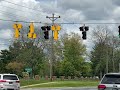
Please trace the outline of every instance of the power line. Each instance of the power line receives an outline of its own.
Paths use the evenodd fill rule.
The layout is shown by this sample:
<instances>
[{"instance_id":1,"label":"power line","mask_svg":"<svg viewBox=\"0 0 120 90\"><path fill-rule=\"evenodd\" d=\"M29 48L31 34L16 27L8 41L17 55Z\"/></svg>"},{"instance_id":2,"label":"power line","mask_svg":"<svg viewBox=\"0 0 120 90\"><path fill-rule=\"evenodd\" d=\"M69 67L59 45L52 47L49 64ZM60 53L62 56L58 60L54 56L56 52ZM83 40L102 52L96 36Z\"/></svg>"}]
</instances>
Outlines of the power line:
<instances>
[{"instance_id":1,"label":"power line","mask_svg":"<svg viewBox=\"0 0 120 90\"><path fill-rule=\"evenodd\" d=\"M12 20L0 19L2 21L14 22L16 22Z\"/></svg>"},{"instance_id":2,"label":"power line","mask_svg":"<svg viewBox=\"0 0 120 90\"><path fill-rule=\"evenodd\" d=\"M0 6L2 6L12 10L13 9L17 11L18 12L19 11L20 12L21 11L24 15L26 11L19 9L17 9L3 5L1 4L3 3L0 3L1 5ZM32 11L28 11L28 13L32 13L33 15L33 12ZM23 15L24 16L18 15L21 17L22 17L29 18L27 17L26 17ZM39 18L35 17L33 17L37 20ZM40 12L36 12L34 13L39 13L40 15ZM12 12L11 15L14 15ZM3 12L5 12L4 10ZM6 13L7 13L7 12L6 11Z\"/></svg>"},{"instance_id":3,"label":"power line","mask_svg":"<svg viewBox=\"0 0 120 90\"><path fill-rule=\"evenodd\" d=\"M42 12L40 10L32 8L22 5L21 5L11 2L5 0L3 1L14 5L16 5L22 7L29 9L36 11Z\"/></svg>"},{"instance_id":4,"label":"power line","mask_svg":"<svg viewBox=\"0 0 120 90\"><path fill-rule=\"evenodd\" d=\"M74 22L68 23L63 23L65 22L61 23L56 23L59 24L120 24L120 22L112 23L113 22L107 23L109 22L102 22L104 23L100 22L93 23L91 22L85 22L81 23L83 22L79 23Z\"/></svg>"},{"instance_id":5,"label":"power line","mask_svg":"<svg viewBox=\"0 0 120 90\"><path fill-rule=\"evenodd\" d=\"M10 12L6 12L6 11L0 10L0 12L2 14L4 13L4 14L8 14L9 16L13 16L16 17L18 16L24 19L24 18L29 18L23 15L22 17L21 15L15 15L16 14L10 13ZM12 21L12 22L24 22L24 23L31 23L32 21L31 22L29 21L16 20L16 21L13 20L5 20L3 19L3 21ZM37 21L36 22L34 21L34 23L42 23L38 21L38 22ZM10 17L6 16L7 18L10 18ZM23 18L23 17L25 17ZM37 18L35 17L37 19Z\"/></svg>"},{"instance_id":6,"label":"power line","mask_svg":"<svg viewBox=\"0 0 120 90\"><path fill-rule=\"evenodd\" d=\"M12 9L23 12L27 12L25 11L20 9L16 9L11 7L5 6L0 3L2 7L6 7L7 8ZM34 13L30 11L29 11L28 13ZM41 12L37 12L35 13L39 13Z\"/></svg>"},{"instance_id":7,"label":"power line","mask_svg":"<svg viewBox=\"0 0 120 90\"><path fill-rule=\"evenodd\" d=\"M42 22L38 22L34 21L36 22L32 21L24 21L20 20L22 21L16 20L12 20L8 19L10 20L4 19L0 19L2 21L14 22L18 22L29 23L33 22L34 23L40 23Z\"/></svg>"},{"instance_id":8,"label":"power line","mask_svg":"<svg viewBox=\"0 0 120 90\"><path fill-rule=\"evenodd\" d=\"M110 23L106 22L100 23L99 22L95 23L88 22L82 23L78 23L74 22L70 23L66 23L62 22L64 23L56 23L59 24L120 24L120 22L114 23ZM41 11L40 10L32 8L22 5L18 4L5 0L3 1L14 5L15 5L29 9L36 11L39 11L40 14ZM28 23L30 22L23 21L19 21L17 22L23 22ZM3 20L6 21L11 21L9 20ZM33 22L36 23L41 23L39 22ZM21 9L21 11L22 11L22 10ZM22 15L22 17L23 17L23 16ZM15 22L15 21L14 20L14 22ZM44 24L44 23L43 22L43 24Z\"/></svg>"},{"instance_id":9,"label":"power line","mask_svg":"<svg viewBox=\"0 0 120 90\"><path fill-rule=\"evenodd\" d=\"M19 16L23 18L24 17L25 18L29 18L24 16L18 15L16 15L12 13L1 10L0 11L2 15L4 13L9 15L10 16L15 16L15 17Z\"/></svg>"},{"instance_id":10,"label":"power line","mask_svg":"<svg viewBox=\"0 0 120 90\"><path fill-rule=\"evenodd\" d=\"M55 23L58 24L120 24L120 22L115 22L117 23L112 22L108 23L109 22L105 22L101 23L103 22L98 22L94 23L90 22L86 23L88 22L81 23L83 22L79 23L74 22L68 23L60 22L62 23ZM29 23L34 22L32 23L36 23L47 24L45 23L49 24L53 24L51 23L44 22L38 21L30 21L18 20L12 20L8 19L10 20L6 19L2 19L0 18L1 21L7 21L14 22L18 22Z\"/></svg>"}]
</instances>

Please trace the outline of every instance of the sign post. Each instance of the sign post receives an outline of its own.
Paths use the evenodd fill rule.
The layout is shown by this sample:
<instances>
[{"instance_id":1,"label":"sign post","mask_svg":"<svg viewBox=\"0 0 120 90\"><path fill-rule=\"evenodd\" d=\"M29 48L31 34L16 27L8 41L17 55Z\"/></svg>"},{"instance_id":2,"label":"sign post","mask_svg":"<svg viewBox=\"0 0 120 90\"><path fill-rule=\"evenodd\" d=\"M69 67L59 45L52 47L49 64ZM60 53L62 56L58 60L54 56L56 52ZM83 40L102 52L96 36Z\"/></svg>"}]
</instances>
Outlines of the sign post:
<instances>
[{"instance_id":1,"label":"sign post","mask_svg":"<svg viewBox=\"0 0 120 90\"><path fill-rule=\"evenodd\" d=\"M32 79L32 68L25 68L25 70L29 75Z\"/></svg>"},{"instance_id":2,"label":"sign post","mask_svg":"<svg viewBox=\"0 0 120 90\"><path fill-rule=\"evenodd\" d=\"M32 68L25 68L25 71L29 73L32 72Z\"/></svg>"}]
</instances>

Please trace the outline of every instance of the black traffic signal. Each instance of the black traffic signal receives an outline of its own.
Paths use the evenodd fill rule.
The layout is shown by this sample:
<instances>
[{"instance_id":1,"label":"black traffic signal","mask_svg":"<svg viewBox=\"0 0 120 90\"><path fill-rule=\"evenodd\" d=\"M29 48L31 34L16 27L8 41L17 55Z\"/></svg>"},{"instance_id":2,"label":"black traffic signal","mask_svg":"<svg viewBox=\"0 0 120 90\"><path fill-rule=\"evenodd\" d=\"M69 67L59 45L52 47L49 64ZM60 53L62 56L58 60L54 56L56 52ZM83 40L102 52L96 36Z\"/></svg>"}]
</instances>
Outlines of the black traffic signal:
<instances>
[{"instance_id":1,"label":"black traffic signal","mask_svg":"<svg viewBox=\"0 0 120 90\"><path fill-rule=\"evenodd\" d=\"M51 30L51 26L42 26L41 29L43 30L47 30L47 31Z\"/></svg>"},{"instance_id":2,"label":"black traffic signal","mask_svg":"<svg viewBox=\"0 0 120 90\"><path fill-rule=\"evenodd\" d=\"M118 29L119 35L120 38L120 26L118 26L119 30Z\"/></svg>"},{"instance_id":3,"label":"black traffic signal","mask_svg":"<svg viewBox=\"0 0 120 90\"><path fill-rule=\"evenodd\" d=\"M86 31L82 31L82 38L85 39L86 39Z\"/></svg>"},{"instance_id":4,"label":"black traffic signal","mask_svg":"<svg viewBox=\"0 0 120 90\"><path fill-rule=\"evenodd\" d=\"M44 31L44 37L45 39L49 39L49 32L48 31Z\"/></svg>"},{"instance_id":5,"label":"black traffic signal","mask_svg":"<svg viewBox=\"0 0 120 90\"><path fill-rule=\"evenodd\" d=\"M51 26L46 26L47 30L51 30Z\"/></svg>"},{"instance_id":6,"label":"black traffic signal","mask_svg":"<svg viewBox=\"0 0 120 90\"><path fill-rule=\"evenodd\" d=\"M81 32L82 30L82 38L85 39L87 38L87 34L86 34L89 29L89 27L84 25L85 26L82 26L79 28Z\"/></svg>"},{"instance_id":7,"label":"black traffic signal","mask_svg":"<svg viewBox=\"0 0 120 90\"><path fill-rule=\"evenodd\" d=\"M87 26L83 26L79 28L81 32L82 31L88 31L89 29L89 27Z\"/></svg>"},{"instance_id":8,"label":"black traffic signal","mask_svg":"<svg viewBox=\"0 0 120 90\"><path fill-rule=\"evenodd\" d=\"M44 26L41 27L42 30L46 30L46 27Z\"/></svg>"},{"instance_id":9,"label":"black traffic signal","mask_svg":"<svg viewBox=\"0 0 120 90\"><path fill-rule=\"evenodd\" d=\"M83 26L79 28L81 30L79 31L84 31L84 30Z\"/></svg>"},{"instance_id":10,"label":"black traffic signal","mask_svg":"<svg viewBox=\"0 0 120 90\"><path fill-rule=\"evenodd\" d=\"M86 26L84 27L85 31L88 31L90 29L88 28L90 27Z\"/></svg>"},{"instance_id":11,"label":"black traffic signal","mask_svg":"<svg viewBox=\"0 0 120 90\"><path fill-rule=\"evenodd\" d=\"M42 26L41 28L44 32L44 37L45 39L49 39L49 30L51 30L51 26Z\"/></svg>"}]
</instances>

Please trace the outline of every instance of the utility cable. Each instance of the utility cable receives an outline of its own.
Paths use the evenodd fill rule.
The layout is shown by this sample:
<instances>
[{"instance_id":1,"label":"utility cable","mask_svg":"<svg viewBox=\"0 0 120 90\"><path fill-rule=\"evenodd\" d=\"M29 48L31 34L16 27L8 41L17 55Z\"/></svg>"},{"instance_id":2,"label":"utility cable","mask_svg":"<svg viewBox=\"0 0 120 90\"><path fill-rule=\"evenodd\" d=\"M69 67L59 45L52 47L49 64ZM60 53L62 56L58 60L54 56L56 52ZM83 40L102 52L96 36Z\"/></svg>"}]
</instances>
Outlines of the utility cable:
<instances>
[{"instance_id":1,"label":"utility cable","mask_svg":"<svg viewBox=\"0 0 120 90\"><path fill-rule=\"evenodd\" d=\"M24 19L24 18L28 18L29 17L21 16L21 15L15 15L16 14L10 13L10 12L6 12L6 11L0 10L0 12L3 14L3 13L9 15L9 16L13 16L16 17L18 16ZM24 17L24 18L23 17Z\"/></svg>"},{"instance_id":2,"label":"utility cable","mask_svg":"<svg viewBox=\"0 0 120 90\"><path fill-rule=\"evenodd\" d=\"M10 9L12 10L13 9L13 10L16 10L17 12L22 12L23 15L26 14L24 12L27 12L23 10L20 10L20 9L15 9L16 8L8 7L8 6L2 5L2 3L0 3L1 5L0 6ZM28 13L31 13L30 15L34 13L32 11L28 11ZM34 14L37 15L39 13L40 14L40 12L36 12L37 14ZM38 18L37 17L34 17L35 19L38 20ZM25 18L29 18L24 16ZM12 15L14 14L12 13ZM23 16L21 16L22 18ZM20 15L19 15L20 16Z\"/></svg>"},{"instance_id":3,"label":"utility cable","mask_svg":"<svg viewBox=\"0 0 120 90\"><path fill-rule=\"evenodd\" d=\"M73 22L69 23L65 23L63 22L61 23L55 23L58 24L120 24L120 22L112 23L113 22L107 23L109 22L102 22L104 23L100 22L92 23L93 22L86 23L88 22L84 23L81 23L83 22L79 23ZM34 21L26 21L22 20L24 21L20 20L14 20L2 19L0 18L1 21L5 21L18 22L29 23L34 22L32 23L37 23L46 24L46 23L47 22ZM47 24L51 24L52 23L47 23Z\"/></svg>"},{"instance_id":4,"label":"utility cable","mask_svg":"<svg viewBox=\"0 0 120 90\"><path fill-rule=\"evenodd\" d=\"M66 23L62 22L64 23L56 23L59 24L120 24L120 22L112 23L113 22L107 23L109 22L102 22L104 23L100 22L93 23L91 22L87 22L75 23L77 22Z\"/></svg>"},{"instance_id":5,"label":"utility cable","mask_svg":"<svg viewBox=\"0 0 120 90\"><path fill-rule=\"evenodd\" d=\"M36 22L32 21L24 21L20 20L22 21L18 20L12 20L8 19L10 20L6 19L0 19L2 21L14 22L18 22L29 23L33 22L34 23L40 23L42 22L38 22L34 21Z\"/></svg>"},{"instance_id":6,"label":"utility cable","mask_svg":"<svg viewBox=\"0 0 120 90\"><path fill-rule=\"evenodd\" d=\"M22 7L29 9L36 11L41 12L40 10L32 8L22 5L18 4L5 0L3 1L14 5L16 5Z\"/></svg>"},{"instance_id":7,"label":"utility cable","mask_svg":"<svg viewBox=\"0 0 120 90\"><path fill-rule=\"evenodd\" d=\"M0 6L5 7L9 9L15 9L13 10L24 12L22 13L26 12L26 11L19 9L17 9L10 7L3 5L0 3L1 5ZM28 11L28 13L34 13L32 11ZM35 13L39 13L41 12L37 12Z\"/></svg>"}]
</instances>

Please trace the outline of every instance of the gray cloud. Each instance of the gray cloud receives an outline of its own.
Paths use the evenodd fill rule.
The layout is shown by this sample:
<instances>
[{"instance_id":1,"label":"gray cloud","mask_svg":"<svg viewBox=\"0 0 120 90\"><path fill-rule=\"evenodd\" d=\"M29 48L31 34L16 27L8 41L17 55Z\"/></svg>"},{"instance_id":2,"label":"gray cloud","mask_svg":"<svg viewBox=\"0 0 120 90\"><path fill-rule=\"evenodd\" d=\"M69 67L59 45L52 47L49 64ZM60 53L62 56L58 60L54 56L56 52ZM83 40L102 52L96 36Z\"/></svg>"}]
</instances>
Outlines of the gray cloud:
<instances>
[{"instance_id":1,"label":"gray cloud","mask_svg":"<svg viewBox=\"0 0 120 90\"><path fill-rule=\"evenodd\" d=\"M112 0L113 4L114 4L118 6L120 6L120 1L118 0Z\"/></svg>"},{"instance_id":2,"label":"gray cloud","mask_svg":"<svg viewBox=\"0 0 120 90\"><path fill-rule=\"evenodd\" d=\"M60 7L66 10L71 9L73 9L83 12L84 16L85 14L86 19L93 20L108 19L109 19L111 14L112 14L112 12L115 8L115 6L112 2L111 0L77 0L73 1L73 0L72 1L66 0L62 1L61 0L58 4Z\"/></svg>"}]
</instances>

